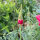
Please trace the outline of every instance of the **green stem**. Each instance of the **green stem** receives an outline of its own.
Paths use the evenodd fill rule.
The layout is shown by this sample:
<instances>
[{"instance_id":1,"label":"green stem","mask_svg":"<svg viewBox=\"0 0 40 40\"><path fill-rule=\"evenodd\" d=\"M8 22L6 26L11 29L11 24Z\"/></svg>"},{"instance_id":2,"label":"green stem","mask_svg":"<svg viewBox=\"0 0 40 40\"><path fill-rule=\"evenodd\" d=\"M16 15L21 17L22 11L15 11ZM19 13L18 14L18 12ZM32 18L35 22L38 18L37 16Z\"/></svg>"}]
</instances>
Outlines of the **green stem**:
<instances>
[{"instance_id":1,"label":"green stem","mask_svg":"<svg viewBox=\"0 0 40 40\"><path fill-rule=\"evenodd\" d=\"M20 40L21 40L21 26L19 27L20 33Z\"/></svg>"}]
</instances>

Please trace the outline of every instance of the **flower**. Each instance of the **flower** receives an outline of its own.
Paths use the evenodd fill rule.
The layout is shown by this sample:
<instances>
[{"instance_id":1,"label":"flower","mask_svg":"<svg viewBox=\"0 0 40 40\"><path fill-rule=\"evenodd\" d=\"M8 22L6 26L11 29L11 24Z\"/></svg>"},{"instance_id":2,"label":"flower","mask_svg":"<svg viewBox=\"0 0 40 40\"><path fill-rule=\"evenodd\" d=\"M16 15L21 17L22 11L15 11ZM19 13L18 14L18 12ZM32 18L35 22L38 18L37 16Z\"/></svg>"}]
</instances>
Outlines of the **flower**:
<instances>
[{"instance_id":1,"label":"flower","mask_svg":"<svg viewBox=\"0 0 40 40\"><path fill-rule=\"evenodd\" d=\"M18 18L18 24L23 24L23 20L22 13L22 5L21 3L21 7Z\"/></svg>"},{"instance_id":2,"label":"flower","mask_svg":"<svg viewBox=\"0 0 40 40\"><path fill-rule=\"evenodd\" d=\"M23 24L23 19L21 20L18 19L18 24Z\"/></svg>"},{"instance_id":3,"label":"flower","mask_svg":"<svg viewBox=\"0 0 40 40\"><path fill-rule=\"evenodd\" d=\"M40 15L37 15L36 18L38 21L40 27Z\"/></svg>"}]
</instances>

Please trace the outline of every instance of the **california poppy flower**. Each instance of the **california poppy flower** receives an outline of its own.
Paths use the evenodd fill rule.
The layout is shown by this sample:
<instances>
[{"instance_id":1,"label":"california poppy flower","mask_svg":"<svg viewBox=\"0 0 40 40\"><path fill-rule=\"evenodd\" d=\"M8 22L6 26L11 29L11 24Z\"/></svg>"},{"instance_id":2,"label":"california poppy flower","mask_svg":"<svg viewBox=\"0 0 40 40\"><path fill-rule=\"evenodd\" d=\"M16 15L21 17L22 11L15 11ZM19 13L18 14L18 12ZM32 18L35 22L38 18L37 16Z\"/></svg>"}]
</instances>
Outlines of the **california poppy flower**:
<instances>
[{"instance_id":1,"label":"california poppy flower","mask_svg":"<svg viewBox=\"0 0 40 40\"><path fill-rule=\"evenodd\" d=\"M38 21L40 27L40 15L37 15L36 18Z\"/></svg>"}]
</instances>

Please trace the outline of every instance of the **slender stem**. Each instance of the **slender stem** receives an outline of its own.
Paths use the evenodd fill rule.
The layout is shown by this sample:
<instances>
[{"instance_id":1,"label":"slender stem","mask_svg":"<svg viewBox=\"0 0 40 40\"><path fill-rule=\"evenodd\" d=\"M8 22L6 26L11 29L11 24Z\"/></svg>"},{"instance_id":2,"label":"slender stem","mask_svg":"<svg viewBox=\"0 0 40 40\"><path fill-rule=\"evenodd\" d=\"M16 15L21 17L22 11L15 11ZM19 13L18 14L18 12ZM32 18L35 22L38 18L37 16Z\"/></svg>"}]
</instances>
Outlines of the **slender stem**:
<instances>
[{"instance_id":1,"label":"slender stem","mask_svg":"<svg viewBox=\"0 0 40 40\"><path fill-rule=\"evenodd\" d=\"M21 26L19 27L20 35L20 40L21 40Z\"/></svg>"},{"instance_id":2,"label":"slender stem","mask_svg":"<svg viewBox=\"0 0 40 40\"><path fill-rule=\"evenodd\" d=\"M20 28L20 40L21 40L21 26Z\"/></svg>"}]
</instances>

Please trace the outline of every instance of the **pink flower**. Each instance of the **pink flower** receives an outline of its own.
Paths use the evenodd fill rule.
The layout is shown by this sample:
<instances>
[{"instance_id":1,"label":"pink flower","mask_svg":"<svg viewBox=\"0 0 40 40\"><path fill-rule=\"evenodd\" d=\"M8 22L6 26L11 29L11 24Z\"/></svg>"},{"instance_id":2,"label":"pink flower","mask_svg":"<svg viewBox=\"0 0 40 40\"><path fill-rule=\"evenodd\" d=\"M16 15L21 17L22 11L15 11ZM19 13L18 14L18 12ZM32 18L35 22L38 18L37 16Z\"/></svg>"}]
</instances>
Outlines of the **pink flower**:
<instances>
[{"instance_id":1,"label":"pink flower","mask_svg":"<svg viewBox=\"0 0 40 40\"><path fill-rule=\"evenodd\" d=\"M38 21L40 27L40 15L37 15L36 18Z\"/></svg>"},{"instance_id":2,"label":"pink flower","mask_svg":"<svg viewBox=\"0 0 40 40\"><path fill-rule=\"evenodd\" d=\"M40 22L39 25L40 27Z\"/></svg>"},{"instance_id":3,"label":"pink flower","mask_svg":"<svg viewBox=\"0 0 40 40\"><path fill-rule=\"evenodd\" d=\"M18 24L23 24L23 19L21 20L18 19Z\"/></svg>"}]
</instances>

